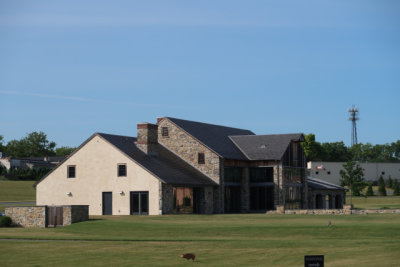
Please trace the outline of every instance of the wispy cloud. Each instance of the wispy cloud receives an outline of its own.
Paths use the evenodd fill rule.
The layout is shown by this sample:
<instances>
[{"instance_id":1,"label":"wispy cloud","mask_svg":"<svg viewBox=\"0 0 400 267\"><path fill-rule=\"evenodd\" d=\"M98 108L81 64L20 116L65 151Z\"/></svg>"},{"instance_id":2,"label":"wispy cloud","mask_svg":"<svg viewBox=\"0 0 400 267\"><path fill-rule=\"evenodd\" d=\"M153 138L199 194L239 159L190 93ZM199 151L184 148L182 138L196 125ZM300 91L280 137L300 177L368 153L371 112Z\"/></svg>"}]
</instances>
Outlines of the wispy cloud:
<instances>
[{"instance_id":1,"label":"wispy cloud","mask_svg":"<svg viewBox=\"0 0 400 267\"><path fill-rule=\"evenodd\" d=\"M39 93L26 92L20 91L0 90L0 94L9 95L25 96L30 97L35 97L52 99L56 99L69 101L82 102L87 102L104 104L125 105L130 105L138 107L146 107L161 108L165 106L161 105L148 103L137 103L126 101L113 101L100 99L83 97L77 96L71 96L51 94Z\"/></svg>"}]
</instances>

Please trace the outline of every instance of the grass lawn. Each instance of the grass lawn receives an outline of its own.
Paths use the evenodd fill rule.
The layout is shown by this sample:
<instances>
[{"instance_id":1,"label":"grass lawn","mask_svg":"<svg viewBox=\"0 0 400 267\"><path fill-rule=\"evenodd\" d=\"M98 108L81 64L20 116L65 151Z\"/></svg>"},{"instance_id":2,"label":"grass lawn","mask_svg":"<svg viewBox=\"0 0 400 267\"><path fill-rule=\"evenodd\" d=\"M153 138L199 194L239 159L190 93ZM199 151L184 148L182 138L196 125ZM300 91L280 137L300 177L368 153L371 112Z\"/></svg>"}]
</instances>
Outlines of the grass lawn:
<instances>
[{"instance_id":1,"label":"grass lawn","mask_svg":"<svg viewBox=\"0 0 400 267\"><path fill-rule=\"evenodd\" d=\"M387 197L353 197L352 200L354 207L354 208L361 209L400 209L400 198L399 196L393 197L385 196ZM346 202L350 204L350 196L346 196Z\"/></svg>"},{"instance_id":2,"label":"grass lawn","mask_svg":"<svg viewBox=\"0 0 400 267\"><path fill-rule=\"evenodd\" d=\"M0 228L0 249L1 253L0 266L167 266L183 266L190 264L205 266L304 266L304 255L325 254L325 266L398 266L398 251L400 251L400 214L393 214L317 216L246 214L237 215L113 216L94 217L91 221L74 224L66 227L42 229L12 228ZM196 260L192 263L178 257L182 253L196 253ZM332 227L327 227L328 221L332 221ZM54 241L42 241L49 238Z\"/></svg>"},{"instance_id":3,"label":"grass lawn","mask_svg":"<svg viewBox=\"0 0 400 267\"><path fill-rule=\"evenodd\" d=\"M30 201L35 201L36 199L36 192L35 188L32 187L35 182L36 181L16 181L4 180L0 180L0 202L7 202Z\"/></svg>"}]
</instances>

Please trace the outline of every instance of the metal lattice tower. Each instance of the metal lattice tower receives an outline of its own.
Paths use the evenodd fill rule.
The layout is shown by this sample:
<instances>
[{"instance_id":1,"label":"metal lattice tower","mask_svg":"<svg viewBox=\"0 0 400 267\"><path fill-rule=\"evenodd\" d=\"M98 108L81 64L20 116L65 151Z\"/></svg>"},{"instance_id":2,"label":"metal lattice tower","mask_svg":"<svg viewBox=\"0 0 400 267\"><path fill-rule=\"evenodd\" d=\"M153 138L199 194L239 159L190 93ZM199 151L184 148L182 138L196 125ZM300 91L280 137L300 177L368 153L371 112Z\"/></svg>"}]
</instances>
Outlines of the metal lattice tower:
<instances>
[{"instance_id":1,"label":"metal lattice tower","mask_svg":"<svg viewBox=\"0 0 400 267\"><path fill-rule=\"evenodd\" d=\"M350 107L348 110L348 111L350 115L349 119L352 123L352 131L351 146L357 144L357 134L356 121L359 120L358 113L359 112L358 108L355 108L354 104L351 109Z\"/></svg>"}]
</instances>

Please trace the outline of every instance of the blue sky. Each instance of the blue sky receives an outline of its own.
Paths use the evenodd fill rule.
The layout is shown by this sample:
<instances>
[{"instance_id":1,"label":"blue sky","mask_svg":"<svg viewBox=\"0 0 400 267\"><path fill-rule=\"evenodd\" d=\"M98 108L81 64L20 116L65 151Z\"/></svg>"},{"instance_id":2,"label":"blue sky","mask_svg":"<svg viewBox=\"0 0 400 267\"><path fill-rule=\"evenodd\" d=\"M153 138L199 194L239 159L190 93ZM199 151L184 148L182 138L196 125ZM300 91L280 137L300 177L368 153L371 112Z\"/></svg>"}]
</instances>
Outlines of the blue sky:
<instances>
[{"instance_id":1,"label":"blue sky","mask_svg":"<svg viewBox=\"0 0 400 267\"><path fill-rule=\"evenodd\" d=\"M351 129L347 109L354 104L361 110L358 125L358 141L365 143L381 144L400 140L400 1L369 0L319 1L65 1L0 1L0 98L1 114L0 133L7 141L20 138L33 131L43 131L60 146L77 146L95 132L102 132L136 136L136 124L143 121L156 122L157 117L167 116L249 129L259 134L291 133L295 132L314 133L319 142L351 141Z\"/></svg>"}]
</instances>

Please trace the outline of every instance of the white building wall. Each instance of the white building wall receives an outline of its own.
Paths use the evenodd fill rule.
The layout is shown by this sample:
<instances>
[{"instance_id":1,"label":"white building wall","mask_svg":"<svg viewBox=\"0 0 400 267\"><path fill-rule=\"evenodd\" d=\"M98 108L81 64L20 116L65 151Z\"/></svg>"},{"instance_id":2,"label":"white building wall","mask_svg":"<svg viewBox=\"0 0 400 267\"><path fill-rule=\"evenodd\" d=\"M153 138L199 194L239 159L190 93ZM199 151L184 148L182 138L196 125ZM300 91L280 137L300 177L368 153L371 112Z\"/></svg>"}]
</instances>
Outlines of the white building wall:
<instances>
[{"instance_id":1,"label":"white building wall","mask_svg":"<svg viewBox=\"0 0 400 267\"><path fill-rule=\"evenodd\" d=\"M319 179L338 185L340 185L340 181L341 177L340 174L340 170L344 168L342 167L345 162L318 162L308 162L307 167L310 172L310 176ZM400 180L400 163L357 163L363 168L364 176L365 180L370 181L378 180L381 174L384 179L388 179L390 174L392 179L396 179ZM322 169L318 169L319 165L323 167Z\"/></svg>"},{"instance_id":2,"label":"white building wall","mask_svg":"<svg viewBox=\"0 0 400 267\"><path fill-rule=\"evenodd\" d=\"M37 205L89 205L89 215L102 215L102 192L112 192L113 215L130 215L130 191L149 191L149 215L158 215L160 211L160 181L150 173L134 162L112 145L99 136L95 136L78 151L57 168L46 178L37 185ZM127 177L117 177L117 164L126 163L127 167ZM76 178L67 178L67 165L76 165ZM67 192L72 192L71 196L67 196ZM125 194L119 194L122 190Z\"/></svg>"}]
</instances>

